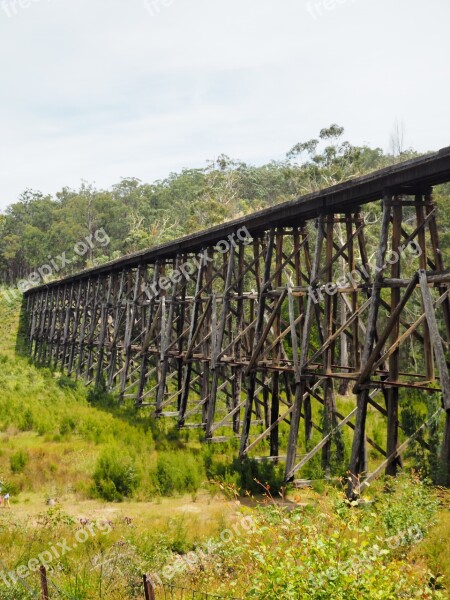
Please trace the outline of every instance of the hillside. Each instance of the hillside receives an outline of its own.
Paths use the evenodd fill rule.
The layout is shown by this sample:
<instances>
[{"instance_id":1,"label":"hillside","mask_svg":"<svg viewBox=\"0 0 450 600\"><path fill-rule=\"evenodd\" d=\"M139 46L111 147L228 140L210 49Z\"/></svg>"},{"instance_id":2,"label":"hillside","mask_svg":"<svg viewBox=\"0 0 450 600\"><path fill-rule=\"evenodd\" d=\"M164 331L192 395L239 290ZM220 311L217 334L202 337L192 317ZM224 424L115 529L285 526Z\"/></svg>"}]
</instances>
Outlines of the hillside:
<instances>
[{"instance_id":1,"label":"hillside","mask_svg":"<svg viewBox=\"0 0 450 600\"><path fill-rule=\"evenodd\" d=\"M140 573L149 572L162 581L244 598L389 598L402 597L443 598L450 573L447 562L450 527L449 496L441 492L439 496L416 478L401 477L396 483L376 483L366 508L356 509L346 504L341 486L289 492L281 506L266 488L268 506L257 507L254 501L238 501L234 485L207 483L206 469L214 460L198 441L168 430L164 423L153 425L146 415L117 408L106 393L91 392L50 370L36 368L21 354L21 338L17 339L20 322L20 304L10 305L0 299L1 429L0 473L4 491L11 492L11 508L0 508L0 544L1 552L0 599L32 598L38 586L37 574L22 569L34 559L46 561L45 551L65 539L71 550L64 557L50 558L48 565L54 596L81 599L141 598ZM189 569L184 557L191 556ZM17 579L14 587L9 572Z\"/></svg>"},{"instance_id":2,"label":"hillside","mask_svg":"<svg viewBox=\"0 0 450 600\"><path fill-rule=\"evenodd\" d=\"M77 190L65 187L53 196L40 191L26 190L17 200L11 199L4 215L0 215L0 282L11 283L27 277L38 268L38 279L53 279L140 250L145 249L276 204L414 156L412 150L397 157L384 154L379 148L357 147L343 140L344 129L335 125L321 130L318 139L297 144L287 155L285 160L256 167L222 155L203 168L187 169L151 184L132 177L125 178L107 190L85 183Z\"/></svg>"},{"instance_id":3,"label":"hillside","mask_svg":"<svg viewBox=\"0 0 450 600\"><path fill-rule=\"evenodd\" d=\"M449 550L450 518L448 493L436 487L436 460L441 434L438 423L424 443L414 443L405 455L404 472L396 482L385 478L375 483L361 505L350 505L343 492L351 442L351 430L342 432L346 455L332 467L333 483L326 481L319 454L297 475L312 481L312 488L283 487L283 465L249 459L242 463L236 459L238 441L205 445L201 429L177 430L174 419L153 420L147 407L137 411L132 401L120 406L117 398L102 388L88 388L52 369L35 367L27 356L21 322L21 294L12 286L36 268L41 278L52 279L291 198L299 194L355 176L398 160L375 149L354 147L341 141L342 129L334 126L320 132L320 139L296 145L284 161L256 168L221 157L206 169L186 171L150 185L129 178L107 192L83 185L79 191L65 189L54 198L28 192L0 218L0 287L0 322L0 482L2 494L10 493L10 506L0 507L0 599L32 598L39 578L26 565L45 562L45 553L62 539L77 540L66 556L50 557L49 570L56 596L84 599L142 598L141 573L153 573L156 580L241 598L443 598L450 587L450 571L445 559ZM415 431L417 421L440 400L435 394L426 400L409 391L401 395L401 422L404 433ZM450 231L449 186L440 186L435 195L440 213L442 248L448 262ZM386 431L378 411L368 408L368 434L375 445L386 447ZM355 407L354 395L337 395L337 409L346 415ZM367 208L370 224L379 221L379 206L372 205ZM368 251L375 251L377 236L368 228ZM380 456L372 451L369 456L371 469L381 462ZM319 407L313 407L316 422L323 418ZM280 428L282 442L286 444L288 428ZM404 349L415 362L414 349Z\"/></svg>"}]
</instances>

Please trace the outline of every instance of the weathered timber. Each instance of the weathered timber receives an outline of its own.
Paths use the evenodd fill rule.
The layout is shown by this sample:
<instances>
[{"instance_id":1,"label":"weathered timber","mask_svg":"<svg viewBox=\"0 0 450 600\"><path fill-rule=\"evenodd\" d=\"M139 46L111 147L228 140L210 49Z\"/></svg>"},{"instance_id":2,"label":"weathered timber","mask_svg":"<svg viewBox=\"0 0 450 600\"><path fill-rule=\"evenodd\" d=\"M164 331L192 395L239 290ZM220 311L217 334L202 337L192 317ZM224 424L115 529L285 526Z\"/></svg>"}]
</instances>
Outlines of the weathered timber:
<instances>
[{"instance_id":1,"label":"weathered timber","mask_svg":"<svg viewBox=\"0 0 450 600\"><path fill-rule=\"evenodd\" d=\"M450 147L436 153L374 173L172 242L27 291L28 349L34 361L63 370L88 384L103 386L119 395L119 400L147 410L150 418L167 418L182 427L203 429L210 442L240 439L240 455L286 461L285 480L289 480L320 451L326 472L340 464L344 454L341 433L344 426L353 431L350 496L354 494L361 474L368 471L367 443L383 458L382 466L371 473L370 479L385 470L393 476L401 466L401 453L409 445L399 424L403 390L442 394L447 419L442 452L447 478L450 483L450 387L446 354L450 346L450 272L445 267L438 232L438 214L431 187L450 180ZM386 421L387 449L375 443L367 426L367 410L374 410ZM349 395L351 382L355 382L356 402L346 418L339 412L339 393ZM365 222L365 204L383 200L382 222ZM375 264L371 264L373 251L367 239L379 240ZM373 399L375 391L382 391L387 407ZM416 365L407 359L412 347Z\"/></svg>"}]
</instances>

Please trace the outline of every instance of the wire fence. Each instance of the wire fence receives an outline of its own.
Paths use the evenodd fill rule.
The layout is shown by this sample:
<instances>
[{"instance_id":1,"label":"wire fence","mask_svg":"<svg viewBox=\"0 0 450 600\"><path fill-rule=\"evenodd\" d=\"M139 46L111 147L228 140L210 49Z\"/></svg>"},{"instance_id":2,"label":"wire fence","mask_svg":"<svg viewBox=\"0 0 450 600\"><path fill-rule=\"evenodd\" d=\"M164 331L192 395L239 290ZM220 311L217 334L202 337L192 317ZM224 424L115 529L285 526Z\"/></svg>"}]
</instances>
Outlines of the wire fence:
<instances>
[{"instance_id":1,"label":"wire fence","mask_svg":"<svg viewBox=\"0 0 450 600\"><path fill-rule=\"evenodd\" d=\"M168 583L155 585L149 576L143 574L143 597L146 600L243 600L242 598L227 596L201 591L190 589L189 588ZM40 584L40 589L37 590L28 584L24 579L18 578L17 582L18 586L28 593L26 597L41 600L54 600L62 598L69 600L74 600L73 596L62 590L55 584L49 576L45 567L41 566L39 570ZM1 560L0 564L3 564ZM23 597L21 593L20 597Z\"/></svg>"},{"instance_id":2,"label":"wire fence","mask_svg":"<svg viewBox=\"0 0 450 600\"><path fill-rule=\"evenodd\" d=\"M148 575L143 575L143 597L147 600L243 600L243 598L232 596L225 596L208 592L195 590L189 588L168 583L167 584L159 583L156 586ZM25 592L27 598L31 598L41 600L55 600L59 599L70 600L75 600L73 596L62 590L55 584L49 576L45 567L41 565L39 572L40 585L38 590L30 585L22 578L18 577L15 585L11 591L15 595L10 598L16 597L15 590ZM1 559L0 560L0 565L5 566ZM21 592L20 594L21 599L25 597Z\"/></svg>"},{"instance_id":3,"label":"wire fence","mask_svg":"<svg viewBox=\"0 0 450 600\"><path fill-rule=\"evenodd\" d=\"M171 584L161 584L156 587L148 576L144 575L143 578L144 584L145 600L244 600L241 598L219 595L207 592L199 591Z\"/></svg>"},{"instance_id":4,"label":"wire fence","mask_svg":"<svg viewBox=\"0 0 450 600\"><path fill-rule=\"evenodd\" d=\"M242 600L242 599L234 597L218 595L213 593L203 592L177 586L166 585L156 588L154 600Z\"/></svg>"}]
</instances>

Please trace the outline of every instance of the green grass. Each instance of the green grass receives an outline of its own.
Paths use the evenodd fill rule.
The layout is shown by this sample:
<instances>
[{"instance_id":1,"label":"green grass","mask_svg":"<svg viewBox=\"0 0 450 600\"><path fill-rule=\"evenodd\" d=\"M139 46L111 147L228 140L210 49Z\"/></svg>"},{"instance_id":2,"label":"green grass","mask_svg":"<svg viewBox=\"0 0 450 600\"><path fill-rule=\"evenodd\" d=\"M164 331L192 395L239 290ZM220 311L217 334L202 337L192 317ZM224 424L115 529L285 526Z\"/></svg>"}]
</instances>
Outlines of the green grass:
<instances>
[{"instance_id":1,"label":"green grass","mask_svg":"<svg viewBox=\"0 0 450 600\"><path fill-rule=\"evenodd\" d=\"M342 490L327 486L288 494L289 509L255 509L256 501L249 499L247 509L234 499L226 500L207 479L208 475L242 487L242 483L259 490L252 477L261 475L280 483L280 469L260 463L260 473L251 461L242 466L231 465L236 445L202 447L199 436L191 432L178 432L165 421L152 422L144 412L137 413L133 407L119 407L113 396L88 390L80 383L74 384L58 373L32 365L20 347L20 306L0 302L0 480L12 491L12 506L0 510L0 553L9 570L18 568L65 538L71 545L86 521L98 532L51 566L51 578L67 597L90 600L143 597L140 582L142 572L162 573L163 568L178 563L186 553L195 552L202 558L195 568L174 580L198 588L245 598L445 598L450 584L449 552L450 526L449 495L440 492L438 505L435 489L403 477L397 482L376 482L369 491L370 504L364 509L352 509L344 503ZM411 538L392 554L382 555L356 573L344 573L335 581L327 577L327 570L361 553L361 548L384 543L388 537L417 526L426 538L416 545ZM12 592L0 578L0 600L32 598L20 583ZM386 441L375 411L369 411L369 434L382 446ZM242 514L254 516L258 528L253 538L238 528ZM301 475L321 476L320 453ZM337 399L340 411L346 414L355 406L353 397ZM322 588L305 589L308 574L323 582ZM217 550L205 559L202 549L209 538ZM234 532L232 543L223 544L223 531ZM26 581L37 590L38 578L34 572ZM57 498L57 507L46 508L46 499ZM345 441L348 450L351 432L344 431Z\"/></svg>"},{"instance_id":2,"label":"green grass","mask_svg":"<svg viewBox=\"0 0 450 600\"><path fill-rule=\"evenodd\" d=\"M200 488L206 478L204 469L200 443L175 430L173 426L163 421L157 423L150 421L148 413L138 412L132 407L119 407L115 398L107 394L86 389L82 383L77 383L47 368L38 368L30 362L24 352L16 352L24 338L17 336L20 326L20 306L17 302L11 305L0 299L0 477L14 492L34 492L58 495L75 491L85 498L96 493L111 500L115 495L110 483L100 476L99 471L106 455L117 455L116 474L122 469L119 463L123 463L122 476L127 468L133 468L136 474L136 484L116 494L117 499L132 495L145 500L169 490L175 493L194 492ZM195 476L188 481L184 490L179 474L180 470L195 472ZM169 460L172 470L165 468L165 480L161 486L161 463ZM174 485L169 481L172 476L175 481ZM116 485L120 486L116 476Z\"/></svg>"}]
</instances>

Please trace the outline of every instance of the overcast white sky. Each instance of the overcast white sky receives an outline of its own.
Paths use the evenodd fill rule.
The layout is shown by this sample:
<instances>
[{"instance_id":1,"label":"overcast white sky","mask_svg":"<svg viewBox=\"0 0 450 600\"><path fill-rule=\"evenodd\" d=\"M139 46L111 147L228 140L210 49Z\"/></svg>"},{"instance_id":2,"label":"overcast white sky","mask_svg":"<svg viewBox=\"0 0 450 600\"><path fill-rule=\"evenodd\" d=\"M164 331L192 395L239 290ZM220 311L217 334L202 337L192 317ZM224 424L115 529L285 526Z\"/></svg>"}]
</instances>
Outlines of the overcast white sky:
<instances>
[{"instance_id":1,"label":"overcast white sky","mask_svg":"<svg viewBox=\"0 0 450 600\"><path fill-rule=\"evenodd\" d=\"M152 182L184 167L201 166L221 153L256 164L282 157L297 142L317 136L318 130L335 122L345 127L349 141L387 147L396 118L406 124L406 143L421 151L450 146L450 0L169 0L0 0L0 209L15 201L24 188L53 193L65 185L76 187L83 178L105 188L130 175Z\"/></svg>"}]
</instances>

